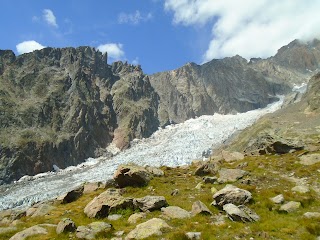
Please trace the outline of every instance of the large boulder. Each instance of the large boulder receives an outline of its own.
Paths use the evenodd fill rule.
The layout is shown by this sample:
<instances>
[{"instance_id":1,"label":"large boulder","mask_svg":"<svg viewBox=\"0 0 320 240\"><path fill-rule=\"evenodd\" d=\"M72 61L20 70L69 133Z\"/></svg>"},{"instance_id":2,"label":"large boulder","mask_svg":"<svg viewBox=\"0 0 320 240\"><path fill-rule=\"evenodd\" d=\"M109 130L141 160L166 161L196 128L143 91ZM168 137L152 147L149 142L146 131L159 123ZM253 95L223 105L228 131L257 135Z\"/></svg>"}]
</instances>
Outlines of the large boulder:
<instances>
[{"instance_id":1,"label":"large boulder","mask_svg":"<svg viewBox=\"0 0 320 240\"><path fill-rule=\"evenodd\" d=\"M12 236L9 240L22 240L26 239L30 237L30 238L37 235L47 235L48 233L47 229L38 225L36 225L29 228L22 230L24 231L19 232Z\"/></svg>"},{"instance_id":2,"label":"large boulder","mask_svg":"<svg viewBox=\"0 0 320 240\"><path fill-rule=\"evenodd\" d=\"M135 213L131 215L130 216L128 219L128 223L133 224L134 224L141 220L142 219L146 218L146 213L142 212L138 213Z\"/></svg>"},{"instance_id":3,"label":"large boulder","mask_svg":"<svg viewBox=\"0 0 320 240\"><path fill-rule=\"evenodd\" d=\"M62 195L57 198L57 201L62 203L63 204L70 203L77 200L78 199L82 196L84 190L84 186L82 185Z\"/></svg>"},{"instance_id":4,"label":"large boulder","mask_svg":"<svg viewBox=\"0 0 320 240\"><path fill-rule=\"evenodd\" d=\"M148 211L152 211L161 209L163 207L167 206L168 204L164 196L146 196L142 198L137 198L133 200L134 206L145 212Z\"/></svg>"},{"instance_id":5,"label":"large boulder","mask_svg":"<svg viewBox=\"0 0 320 240\"><path fill-rule=\"evenodd\" d=\"M125 239L127 240L134 239L145 239L155 235L158 236L162 235L162 232L163 230L171 228L164 220L157 218L153 218L149 220L148 221L137 225L135 229L130 232L129 233L126 237Z\"/></svg>"},{"instance_id":6,"label":"large boulder","mask_svg":"<svg viewBox=\"0 0 320 240\"><path fill-rule=\"evenodd\" d=\"M192 206L191 214L194 215L200 214L207 215L212 215L212 213L204 203L198 200L199 201L194 202Z\"/></svg>"},{"instance_id":7,"label":"large boulder","mask_svg":"<svg viewBox=\"0 0 320 240\"><path fill-rule=\"evenodd\" d=\"M295 212L301 207L301 203L299 202L294 201L290 201L284 204L280 207L279 211L284 212L290 213Z\"/></svg>"},{"instance_id":8,"label":"large boulder","mask_svg":"<svg viewBox=\"0 0 320 240\"><path fill-rule=\"evenodd\" d=\"M93 222L86 226L79 226L76 231L76 237L80 239L84 239L89 240L96 239L96 235L100 235L106 234L112 230L112 225L108 223L104 222Z\"/></svg>"},{"instance_id":9,"label":"large boulder","mask_svg":"<svg viewBox=\"0 0 320 240\"><path fill-rule=\"evenodd\" d=\"M119 186L119 187L134 186L143 186L148 184L152 177L152 174L143 167L131 165L120 165L115 173L113 177L115 181Z\"/></svg>"},{"instance_id":10,"label":"large boulder","mask_svg":"<svg viewBox=\"0 0 320 240\"><path fill-rule=\"evenodd\" d=\"M213 196L214 202L213 200L213 205L220 207L223 207L223 205L230 203L237 205L241 205L247 203L252 199L252 195L249 191L242 189L239 188L229 184L222 189L214 194Z\"/></svg>"},{"instance_id":11,"label":"large boulder","mask_svg":"<svg viewBox=\"0 0 320 240\"><path fill-rule=\"evenodd\" d=\"M133 200L132 198L126 198L121 196L120 190L114 189L108 189L108 190L102 193L97 197L96 196L93 200L88 203L84 209L84 213L90 218L103 218L107 216L111 213L116 211L120 209L134 209Z\"/></svg>"},{"instance_id":12,"label":"large boulder","mask_svg":"<svg viewBox=\"0 0 320 240\"><path fill-rule=\"evenodd\" d=\"M223 205L223 210L227 213L228 217L233 221L237 221L248 222L258 221L260 219L259 217L254 211L243 205L237 206L231 203L230 203Z\"/></svg>"},{"instance_id":13,"label":"large boulder","mask_svg":"<svg viewBox=\"0 0 320 240\"><path fill-rule=\"evenodd\" d=\"M69 218L65 218L61 220L58 224L56 229L56 233L59 234L67 232L74 232L76 229L77 228L74 222Z\"/></svg>"},{"instance_id":14,"label":"large boulder","mask_svg":"<svg viewBox=\"0 0 320 240\"><path fill-rule=\"evenodd\" d=\"M166 218L171 219L181 219L190 218L191 216L190 212L187 211L179 207L175 206L171 206L167 207L161 208L162 215Z\"/></svg>"},{"instance_id":15,"label":"large boulder","mask_svg":"<svg viewBox=\"0 0 320 240\"><path fill-rule=\"evenodd\" d=\"M26 216L33 217L45 216L46 215L50 213L55 207L49 204L43 203L39 204L36 204L28 209L26 212Z\"/></svg>"},{"instance_id":16,"label":"large boulder","mask_svg":"<svg viewBox=\"0 0 320 240\"><path fill-rule=\"evenodd\" d=\"M240 169L233 169L221 168L223 169L219 170L219 177L217 181L220 183L236 182L238 180L242 178L247 175L248 175L248 172L245 171Z\"/></svg>"},{"instance_id":17,"label":"large boulder","mask_svg":"<svg viewBox=\"0 0 320 240\"><path fill-rule=\"evenodd\" d=\"M218 171L220 169L220 165L221 165L218 161L212 162L214 161L207 161L198 167L195 171L195 175L200 176L211 175L215 175Z\"/></svg>"}]
</instances>

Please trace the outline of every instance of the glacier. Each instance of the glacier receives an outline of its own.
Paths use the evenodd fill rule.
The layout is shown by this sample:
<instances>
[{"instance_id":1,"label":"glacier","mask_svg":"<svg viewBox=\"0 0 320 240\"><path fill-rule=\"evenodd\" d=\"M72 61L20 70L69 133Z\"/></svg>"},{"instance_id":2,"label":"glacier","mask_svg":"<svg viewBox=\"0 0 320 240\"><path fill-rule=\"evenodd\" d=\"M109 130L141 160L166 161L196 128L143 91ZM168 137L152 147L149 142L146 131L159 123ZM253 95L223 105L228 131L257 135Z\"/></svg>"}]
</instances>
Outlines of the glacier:
<instances>
[{"instance_id":1,"label":"glacier","mask_svg":"<svg viewBox=\"0 0 320 240\"><path fill-rule=\"evenodd\" d=\"M205 115L197 118L188 120L182 123L168 126L155 132L151 137L139 140L137 139L133 140L130 148L119 152L115 151L117 154L110 158L101 157L88 159L83 163L76 166L72 166L57 172L52 172L42 173L32 177L26 176L14 183L0 187L0 210L12 208L26 208L37 202L49 200L53 199L65 193L86 182L90 182L105 181L112 178L114 172L120 164L134 163L139 165L160 166L168 166L172 167L190 164L193 160L202 159L202 153L210 149L214 149L230 139L236 133L251 125L262 116L280 109L283 103L284 97L279 95L280 100L267 106L267 107L233 115L226 115L216 114L209 116Z\"/></svg>"}]
</instances>

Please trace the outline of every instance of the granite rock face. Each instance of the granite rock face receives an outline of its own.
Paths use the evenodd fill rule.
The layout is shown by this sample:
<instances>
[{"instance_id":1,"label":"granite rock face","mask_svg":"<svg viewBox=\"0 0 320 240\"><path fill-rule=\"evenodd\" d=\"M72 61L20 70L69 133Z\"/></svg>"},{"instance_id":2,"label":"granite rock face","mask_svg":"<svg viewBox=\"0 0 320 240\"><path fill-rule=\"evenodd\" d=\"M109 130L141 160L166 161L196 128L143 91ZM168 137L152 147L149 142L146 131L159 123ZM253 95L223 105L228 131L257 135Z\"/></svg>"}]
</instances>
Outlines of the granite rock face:
<instances>
[{"instance_id":1,"label":"granite rock face","mask_svg":"<svg viewBox=\"0 0 320 240\"><path fill-rule=\"evenodd\" d=\"M106 61L107 55L87 46L77 48L64 48L60 49L48 48L17 56L11 51L0 51L0 176L0 184L16 180L25 175L31 175L52 170L53 165L62 168L83 162L86 158L97 156L98 149L103 149L113 141L120 148L125 148L133 138L149 137L158 127L157 109L158 97L151 86L148 78L140 68L126 63L118 62L108 65Z\"/></svg>"}]
</instances>

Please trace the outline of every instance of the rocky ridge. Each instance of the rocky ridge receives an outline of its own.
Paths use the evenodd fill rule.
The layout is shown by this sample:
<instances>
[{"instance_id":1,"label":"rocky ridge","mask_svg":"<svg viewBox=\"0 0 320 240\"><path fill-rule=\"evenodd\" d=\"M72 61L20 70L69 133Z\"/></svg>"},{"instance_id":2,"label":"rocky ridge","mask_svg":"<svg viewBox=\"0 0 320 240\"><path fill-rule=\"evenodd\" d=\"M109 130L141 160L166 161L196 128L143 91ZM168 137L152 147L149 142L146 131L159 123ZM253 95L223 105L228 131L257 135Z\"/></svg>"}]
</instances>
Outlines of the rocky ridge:
<instances>
[{"instance_id":1,"label":"rocky ridge","mask_svg":"<svg viewBox=\"0 0 320 240\"><path fill-rule=\"evenodd\" d=\"M206 114L243 112L265 106L269 103L277 100L277 94L286 94L291 88L293 83L302 83L319 67L319 40L306 44L295 41L280 49L277 55L268 59L253 59L249 62L239 56L211 61L201 66L191 63L176 70L147 76L140 67L121 62L116 62L110 65L106 63L107 55L88 47L54 49L56 48L47 48L17 57L12 51L0 50L0 184L8 183L25 175L31 175L52 170L56 170L80 163L89 157L113 155L105 148L110 145L122 149L128 147L132 139L148 137L160 127L173 122L182 122L190 118ZM297 55L304 57L297 60Z\"/></svg>"}]
</instances>

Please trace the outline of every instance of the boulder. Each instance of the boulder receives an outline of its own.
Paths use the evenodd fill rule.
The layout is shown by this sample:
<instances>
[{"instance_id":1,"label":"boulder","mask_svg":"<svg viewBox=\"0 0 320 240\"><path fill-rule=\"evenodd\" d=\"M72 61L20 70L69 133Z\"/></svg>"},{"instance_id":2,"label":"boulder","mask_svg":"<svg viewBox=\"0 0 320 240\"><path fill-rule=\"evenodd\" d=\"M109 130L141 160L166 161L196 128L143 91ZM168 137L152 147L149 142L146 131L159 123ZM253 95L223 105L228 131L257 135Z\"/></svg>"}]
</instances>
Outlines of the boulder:
<instances>
[{"instance_id":1,"label":"boulder","mask_svg":"<svg viewBox=\"0 0 320 240\"><path fill-rule=\"evenodd\" d=\"M35 217L48 215L51 210L55 209L55 207L49 204L41 203L43 204L35 205L27 210L26 212L26 216Z\"/></svg>"},{"instance_id":2,"label":"boulder","mask_svg":"<svg viewBox=\"0 0 320 240\"><path fill-rule=\"evenodd\" d=\"M234 152L224 151L224 149L221 153L222 159L223 159L227 162L231 162L240 160L244 159L244 154L243 154L239 152Z\"/></svg>"},{"instance_id":3,"label":"boulder","mask_svg":"<svg viewBox=\"0 0 320 240\"><path fill-rule=\"evenodd\" d=\"M140 212L142 213L135 213L131 215L130 216L128 219L128 223L133 224L134 224L141 220L142 219L146 218L146 213Z\"/></svg>"},{"instance_id":4,"label":"boulder","mask_svg":"<svg viewBox=\"0 0 320 240\"><path fill-rule=\"evenodd\" d=\"M86 226L79 226L76 231L76 237L80 239L85 239L89 240L96 239L96 235L102 236L100 235L106 234L112 230L112 225L108 223L104 222L93 222Z\"/></svg>"},{"instance_id":5,"label":"boulder","mask_svg":"<svg viewBox=\"0 0 320 240\"><path fill-rule=\"evenodd\" d=\"M201 238L201 232L188 232L185 234L187 239L194 240L200 240Z\"/></svg>"},{"instance_id":6,"label":"boulder","mask_svg":"<svg viewBox=\"0 0 320 240\"><path fill-rule=\"evenodd\" d=\"M196 169L195 174L195 175L200 176L211 175L215 175L219 169L221 164L218 162L209 162L209 161L204 163Z\"/></svg>"},{"instance_id":7,"label":"boulder","mask_svg":"<svg viewBox=\"0 0 320 240\"><path fill-rule=\"evenodd\" d=\"M119 187L134 186L143 186L148 184L152 177L152 174L142 167L130 165L120 165L115 173L113 177L115 181L119 186Z\"/></svg>"},{"instance_id":8,"label":"boulder","mask_svg":"<svg viewBox=\"0 0 320 240\"><path fill-rule=\"evenodd\" d=\"M138 208L142 211L146 212L147 211L152 211L161 209L163 207L167 206L168 204L164 196L146 196L142 198L137 198L133 200L134 206Z\"/></svg>"},{"instance_id":9,"label":"boulder","mask_svg":"<svg viewBox=\"0 0 320 240\"><path fill-rule=\"evenodd\" d=\"M9 240L23 240L36 235L47 235L48 233L47 229L46 229L43 227L36 225L17 233L10 238Z\"/></svg>"},{"instance_id":10,"label":"boulder","mask_svg":"<svg viewBox=\"0 0 320 240\"><path fill-rule=\"evenodd\" d=\"M217 183L218 178L216 177L205 176L204 178L203 176L203 182L206 183L211 183L212 184Z\"/></svg>"},{"instance_id":11,"label":"boulder","mask_svg":"<svg viewBox=\"0 0 320 240\"><path fill-rule=\"evenodd\" d=\"M58 224L58 225L56 229L56 233L59 234L69 232L74 232L76 229L77 228L74 222L69 218L65 218L61 220Z\"/></svg>"},{"instance_id":12,"label":"boulder","mask_svg":"<svg viewBox=\"0 0 320 240\"><path fill-rule=\"evenodd\" d=\"M120 214L110 214L112 215L108 215L108 217L107 217L109 221L115 221L120 219L121 217L122 219L122 215Z\"/></svg>"},{"instance_id":13,"label":"boulder","mask_svg":"<svg viewBox=\"0 0 320 240\"><path fill-rule=\"evenodd\" d=\"M301 204L300 202L291 201L289 202L284 204L280 207L279 211L284 212L291 213L296 211L300 208Z\"/></svg>"},{"instance_id":14,"label":"boulder","mask_svg":"<svg viewBox=\"0 0 320 240\"><path fill-rule=\"evenodd\" d=\"M270 198L271 201L276 204L282 204L284 201L284 196L281 194L278 195L272 198Z\"/></svg>"},{"instance_id":15,"label":"boulder","mask_svg":"<svg viewBox=\"0 0 320 240\"><path fill-rule=\"evenodd\" d=\"M310 219L320 219L320 213L318 212L307 212L303 214L304 217Z\"/></svg>"},{"instance_id":16,"label":"boulder","mask_svg":"<svg viewBox=\"0 0 320 240\"><path fill-rule=\"evenodd\" d=\"M308 186L303 185L300 185L296 186L291 189L293 192L297 192L303 194L310 192L310 190Z\"/></svg>"},{"instance_id":17,"label":"boulder","mask_svg":"<svg viewBox=\"0 0 320 240\"><path fill-rule=\"evenodd\" d=\"M238 180L247 175L248 175L248 172L245 171L240 169L229 169L223 168L217 173L219 173L219 177L217 181L220 183L236 182Z\"/></svg>"},{"instance_id":18,"label":"boulder","mask_svg":"<svg viewBox=\"0 0 320 240\"><path fill-rule=\"evenodd\" d=\"M191 216L191 214L187 211L179 207L175 206L171 206L167 207L161 208L162 215L167 218L172 219L179 219L190 218Z\"/></svg>"},{"instance_id":19,"label":"boulder","mask_svg":"<svg viewBox=\"0 0 320 240\"><path fill-rule=\"evenodd\" d=\"M160 169L155 167L147 166L146 165L145 169L154 176L156 177L160 177L164 176L164 171L163 171Z\"/></svg>"},{"instance_id":20,"label":"boulder","mask_svg":"<svg viewBox=\"0 0 320 240\"><path fill-rule=\"evenodd\" d=\"M315 153L313 154L309 154L300 156L300 163L304 165L312 165L317 163L320 162L320 153Z\"/></svg>"},{"instance_id":21,"label":"boulder","mask_svg":"<svg viewBox=\"0 0 320 240\"><path fill-rule=\"evenodd\" d=\"M230 203L232 203L236 205L241 205L247 203L252 199L252 195L249 191L242 189L239 188L229 184L222 189L214 194L213 197L214 200L212 204L216 206L222 207L224 205Z\"/></svg>"},{"instance_id":22,"label":"boulder","mask_svg":"<svg viewBox=\"0 0 320 240\"><path fill-rule=\"evenodd\" d=\"M102 189L105 188L106 184L105 184L101 182L88 182L90 183L85 183L84 186L83 194L87 194L97 191L98 189Z\"/></svg>"},{"instance_id":23,"label":"boulder","mask_svg":"<svg viewBox=\"0 0 320 240\"><path fill-rule=\"evenodd\" d=\"M120 190L114 189L108 189L97 197L96 197L91 201L88 203L84 209L84 213L90 218L103 218L107 216L111 213L117 210L122 209L126 209L128 208L133 210L134 209L133 200L132 198L125 198L121 196Z\"/></svg>"},{"instance_id":24,"label":"boulder","mask_svg":"<svg viewBox=\"0 0 320 240\"><path fill-rule=\"evenodd\" d=\"M200 201L197 201L193 203L191 213L193 216L199 214L208 215L212 215L212 213L204 203Z\"/></svg>"},{"instance_id":25,"label":"boulder","mask_svg":"<svg viewBox=\"0 0 320 240\"><path fill-rule=\"evenodd\" d=\"M157 218L153 218L149 220L148 221L137 225L135 229L130 232L129 233L126 237L125 239L127 240L134 239L145 239L155 235L158 236L162 235L162 231L166 229L170 229L171 228L164 220Z\"/></svg>"},{"instance_id":26,"label":"boulder","mask_svg":"<svg viewBox=\"0 0 320 240\"><path fill-rule=\"evenodd\" d=\"M247 207L243 205L237 206L231 203L230 203L223 205L223 210L227 213L228 217L233 221L237 221L248 222L258 221L260 219L258 215L253 211Z\"/></svg>"},{"instance_id":27,"label":"boulder","mask_svg":"<svg viewBox=\"0 0 320 240\"><path fill-rule=\"evenodd\" d=\"M84 190L84 186L82 185L62 195L57 198L58 202L61 202L63 204L70 203L77 200L78 199L82 196Z\"/></svg>"}]
</instances>

